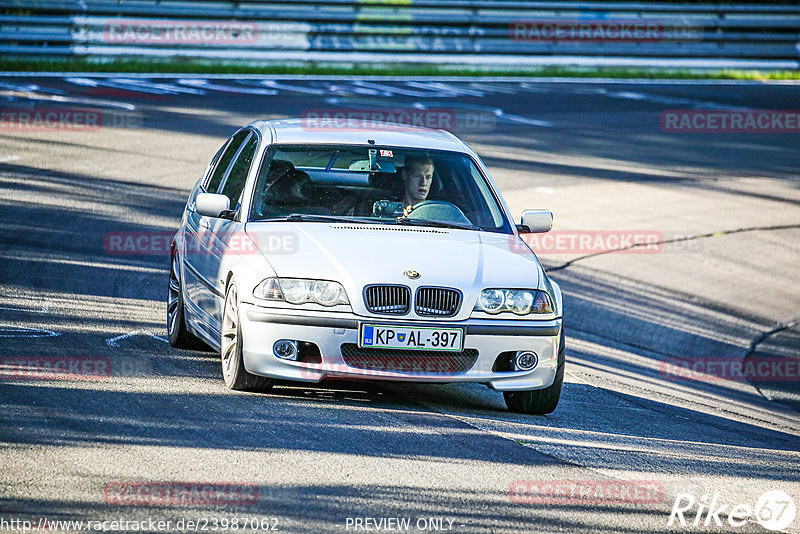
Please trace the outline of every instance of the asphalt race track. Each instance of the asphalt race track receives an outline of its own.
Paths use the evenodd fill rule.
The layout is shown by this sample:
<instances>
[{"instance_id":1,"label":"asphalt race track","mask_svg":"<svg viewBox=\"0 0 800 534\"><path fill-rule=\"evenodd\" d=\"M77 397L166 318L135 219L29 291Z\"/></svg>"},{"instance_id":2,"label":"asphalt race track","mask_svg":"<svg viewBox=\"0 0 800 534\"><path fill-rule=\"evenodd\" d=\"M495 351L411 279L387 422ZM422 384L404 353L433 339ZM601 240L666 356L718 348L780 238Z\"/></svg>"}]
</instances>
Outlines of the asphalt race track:
<instances>
[{"instance_id":1,"label":"asphalt race track","mask_svg":"<svg viewBox=\"0 0 800 534\"><path fill-rule=\"evenodd\" d=\"M770 525L799 533L800 518L792 504L765 492L779 489L800 505L800 404L797 368L800 346L800 129L779 122L731 132L682 130L670 126L668 113L800 110L799 85L748 83L639 83L531 81L425 81L316 79L13 77L0 78L0 375L0 531L22 531L19 520L53 531L79 531L79 527L54 527L56 520L143 521L138 532L190 531L185 521L206 521L206 531L357 532L415 531L486 532L765 532ZM109 247L109 236L129 232L166 239L177 227L188 192L220 145L236 128L253 120L360 110L400 112L452 128L483 157L516 217L525 208L551 208L562 243L541 241L533 246L566 295L567 371L561 402L554 415L539 417L508 413L501 395L483 386L332 383L309 386L281 384L268 394L241 394L225 389L217 354L170 349L164 338L169 250L156 239L144 248L122 251ZM704 373L675 374L676 362L737 362L772 361L766 372L744 381L706 365ZM654 237L651 249L605 250L567 245L569 236L623 237L641 233ZM15 373L14 361L59 361L75 364L72 374L48 377ZM54 110L74 114L56 123L15 122L10 114ZM667 524L676 501L685 509L686 527ZM81 125L75 115L88 109L101 119ZM706 513L712 500L726 507L717 520ZM727 513L741 503L740 526ZM196 492L188 501L165 490ZM164 529L149 521L173 521Z\"/></svg>"}]
</instances>

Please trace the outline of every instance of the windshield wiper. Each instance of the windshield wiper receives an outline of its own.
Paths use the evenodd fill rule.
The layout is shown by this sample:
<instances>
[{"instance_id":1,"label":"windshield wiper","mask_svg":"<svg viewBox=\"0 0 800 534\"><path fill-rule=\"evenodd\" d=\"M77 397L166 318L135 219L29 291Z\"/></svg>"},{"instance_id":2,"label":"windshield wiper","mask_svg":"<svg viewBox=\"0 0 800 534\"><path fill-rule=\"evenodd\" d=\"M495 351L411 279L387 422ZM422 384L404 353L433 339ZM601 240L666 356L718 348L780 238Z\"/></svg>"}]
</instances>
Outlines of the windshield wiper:
<instances>
[{"instance_id":1,"label":"windshield wiper","mask_svg":"<svg viewBox=\"0 0 800 534\"><path fill-rule=\"evenodd\" d=\"M289 215L259 219L256 222L284 221L295 222L329 222L352 223L383 224L383 222L365 218L336 216L312 214L303 214L293 213Z\"/></svg>"},{"instance_id":2,"label":"windshield wiper","mask_svg":"<svg viewBox=\"0 0 800 534\"><path fill-rule=\"evenodd\" d=\"M429 226L443 228L460 229L465 230L486 231L482 228L471 224L462 224L439 221L420 219L411 219L407 217L398 217L396 220L398 224L405 224L415 226Z\"/></svg>"}]
</instances>

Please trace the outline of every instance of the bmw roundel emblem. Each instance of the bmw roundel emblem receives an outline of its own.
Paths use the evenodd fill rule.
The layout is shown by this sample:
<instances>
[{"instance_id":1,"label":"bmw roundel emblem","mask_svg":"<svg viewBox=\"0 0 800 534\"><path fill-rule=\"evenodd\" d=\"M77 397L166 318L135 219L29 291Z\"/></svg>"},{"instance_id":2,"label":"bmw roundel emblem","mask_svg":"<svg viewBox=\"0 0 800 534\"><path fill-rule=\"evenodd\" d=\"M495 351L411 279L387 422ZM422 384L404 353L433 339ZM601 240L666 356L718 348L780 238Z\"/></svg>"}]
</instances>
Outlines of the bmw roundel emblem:
<instances>
[{"instance_id":1,"label":"bmw roundel emblem","mask_svg":"<svg viewBox=\"0 0 800 534\"><path fill-rule=\"evenodd\" d=\"M419 278L420 278L421 274L417 271L413 270L408 270L404 272L404 274L408 279L415 280Z\"/></svg>"}]
</instances>

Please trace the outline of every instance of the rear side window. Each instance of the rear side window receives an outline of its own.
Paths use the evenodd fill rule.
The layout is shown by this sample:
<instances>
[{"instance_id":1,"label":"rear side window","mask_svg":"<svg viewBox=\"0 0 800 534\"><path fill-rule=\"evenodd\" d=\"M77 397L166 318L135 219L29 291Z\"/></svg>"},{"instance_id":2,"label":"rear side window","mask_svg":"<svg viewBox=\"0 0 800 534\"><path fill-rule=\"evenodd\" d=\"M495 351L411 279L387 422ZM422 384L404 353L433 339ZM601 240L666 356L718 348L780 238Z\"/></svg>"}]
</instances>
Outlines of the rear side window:
<instances>
[{"instance_id":1,"label":"rear side window","mask_svg":"<svg viewBox=\"0 0 800 534\"><path fill-rule=\"evenodd\" d=\"M231 209L236 209L240 196L245 185L246 180L255 155L258 142L257 135L252 135L246 143L233 163L227 178L222 188L221 193L227 196L230 200Z\"/></svg>"},{"instance_id":2,"label":"rear side window","mask_svg":"<svg viewBox=\"0 0 800 534\"><path fill-rule=\"evenodd\" d=\"M219 159L206 188L209 193L216 193L221 183L227 169L242 143L251 132L248 130L243 130L234 136L222 155Z\"/></svg>"}]
</instances>

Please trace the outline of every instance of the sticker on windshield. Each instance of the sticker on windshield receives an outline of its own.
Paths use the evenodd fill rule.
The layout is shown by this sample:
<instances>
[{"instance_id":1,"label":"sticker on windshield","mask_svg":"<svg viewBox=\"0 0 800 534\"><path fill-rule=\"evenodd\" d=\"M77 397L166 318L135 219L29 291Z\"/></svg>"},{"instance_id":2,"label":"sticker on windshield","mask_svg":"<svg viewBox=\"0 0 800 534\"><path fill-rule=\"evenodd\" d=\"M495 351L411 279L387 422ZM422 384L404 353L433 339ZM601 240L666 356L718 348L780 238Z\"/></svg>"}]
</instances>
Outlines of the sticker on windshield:
<instances>
[{"instance_id":1,"label":"sticker on windshield","mask_svg":"<svg viewBox=\"0 0 800 534\"><path fill-rule=\"evenodd\" d=\"M392 151L390 150L380 150L380 156L385 157L393 157Z\"/></svg>"}]
</instances>

